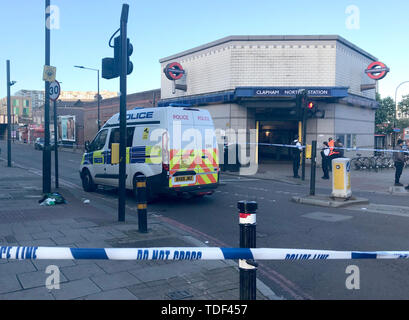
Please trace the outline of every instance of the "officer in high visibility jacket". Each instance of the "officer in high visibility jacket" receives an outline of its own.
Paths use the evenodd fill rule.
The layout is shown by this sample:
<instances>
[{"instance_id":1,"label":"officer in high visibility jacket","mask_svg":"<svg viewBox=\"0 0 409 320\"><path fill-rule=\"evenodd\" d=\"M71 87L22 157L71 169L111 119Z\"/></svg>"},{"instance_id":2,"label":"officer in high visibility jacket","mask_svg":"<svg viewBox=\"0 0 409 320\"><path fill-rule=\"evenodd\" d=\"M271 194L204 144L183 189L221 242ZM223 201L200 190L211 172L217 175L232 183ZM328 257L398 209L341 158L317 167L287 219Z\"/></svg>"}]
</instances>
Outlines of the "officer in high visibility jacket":
<instances>
[{"instance_id":1,"label":"officer in high visibility jacket","mask_svg":"<svg viewBox=\"0 0 409 320\"><path fill-rule=\"evenodd\" d=\"M335 141L331 138L328 139L328 143L330 150L330 152L328 158L328 163L329 171L332 171L332 160L338 157L340 152L335 149Z\"/></svg>"}]
</instances>

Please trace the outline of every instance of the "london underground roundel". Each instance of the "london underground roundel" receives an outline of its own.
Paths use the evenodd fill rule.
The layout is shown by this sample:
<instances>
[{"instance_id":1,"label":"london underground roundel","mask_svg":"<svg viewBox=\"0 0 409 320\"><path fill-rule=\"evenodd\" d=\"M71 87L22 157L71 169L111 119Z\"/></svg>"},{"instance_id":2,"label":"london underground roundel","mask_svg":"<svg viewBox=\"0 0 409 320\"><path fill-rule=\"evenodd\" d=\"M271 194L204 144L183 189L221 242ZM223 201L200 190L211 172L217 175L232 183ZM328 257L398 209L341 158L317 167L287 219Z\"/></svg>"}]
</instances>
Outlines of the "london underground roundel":
<instances>
[{"instance_id":1,"label":"london underground roundel","mask_svg":"<svg viewBox=\"0 0 409 320\"><path fill-rule=\"evenodd\" d=\"M384 63L378 61L376 62L372 62L365 71L365 72L371 79L376 80L380 80L384 78L390 70Z\"/></svg>"},{"instance_id":2,"label":"london underground roundel","mask_svg":"<svg viewBox=\"0 0 409 320\"><path fill-rule=\"evenodd\" d=\"M172 62L165 66L164 70L163 70L166 76L169 80L177 80L181 78L185 72L182 66L177 62Z\"/></svg>"}]
</instances>

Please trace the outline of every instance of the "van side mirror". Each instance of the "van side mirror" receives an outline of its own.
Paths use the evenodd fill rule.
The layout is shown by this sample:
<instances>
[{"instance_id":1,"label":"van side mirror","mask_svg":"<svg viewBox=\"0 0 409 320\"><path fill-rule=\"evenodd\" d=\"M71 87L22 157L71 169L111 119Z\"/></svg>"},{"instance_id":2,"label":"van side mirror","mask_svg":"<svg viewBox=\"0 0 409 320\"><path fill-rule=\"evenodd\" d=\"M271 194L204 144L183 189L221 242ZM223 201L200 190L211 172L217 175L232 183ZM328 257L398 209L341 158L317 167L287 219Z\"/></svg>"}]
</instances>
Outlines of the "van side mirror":
<instances>
[{"instance_id":1,"label":"van side mirror","mask_svg":"<svg viewBox=\"0 0 409 320\"><path fill-rule=\"evenodd\" d=\"M88 141L86 141L84 145L86 151L89 152L90 150L90 142Z\"/></svg>"}]
</instances>

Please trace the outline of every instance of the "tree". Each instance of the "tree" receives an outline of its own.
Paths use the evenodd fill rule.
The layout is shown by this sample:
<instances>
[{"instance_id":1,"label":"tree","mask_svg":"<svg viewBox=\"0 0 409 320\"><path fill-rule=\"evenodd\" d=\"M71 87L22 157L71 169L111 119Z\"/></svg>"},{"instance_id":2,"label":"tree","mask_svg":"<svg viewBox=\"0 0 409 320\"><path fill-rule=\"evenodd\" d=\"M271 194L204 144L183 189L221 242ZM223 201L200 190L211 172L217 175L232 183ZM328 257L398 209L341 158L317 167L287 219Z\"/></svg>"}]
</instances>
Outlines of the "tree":
<instances>
[{"instance_id":1,"label":"tree","mask_svg":"<svg viewBox=\"0 0 409 320\"><path fill-rule=\"evenodd\" d=\"M375 117L375 129L376 133L381 134L387 134L393 132L393 128L395 116L395 104L394 100L390 97L384 98L382 99L378 93L375 98L379 104L379 108L376 110Z\"/></svg>"},{"instance_id":2,"label":"tree","mask_svg":"<svg viewBox=\"0 0 409 320\"><path fill-rule=\"evenodd\" d=\"M399 111L405 119L406 118L409 116L409 95L404 95L406 96L403 96L398 108Z\"/></svg>"}]
</instances>

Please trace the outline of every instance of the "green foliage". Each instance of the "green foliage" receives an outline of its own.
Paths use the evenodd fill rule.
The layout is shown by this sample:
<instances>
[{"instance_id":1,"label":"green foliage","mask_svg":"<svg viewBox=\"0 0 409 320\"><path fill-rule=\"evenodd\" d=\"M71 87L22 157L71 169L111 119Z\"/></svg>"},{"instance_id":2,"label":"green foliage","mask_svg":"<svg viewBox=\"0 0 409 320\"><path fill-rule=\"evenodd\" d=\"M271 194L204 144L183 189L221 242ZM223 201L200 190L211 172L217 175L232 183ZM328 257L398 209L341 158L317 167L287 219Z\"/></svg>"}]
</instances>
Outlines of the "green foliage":
<instances>
[{"instance_id":1,"label":"green foliage","mask_svg":"<svg viewBox=\"0 0 409 320\"><path fill-rule=\"evenodd\" d=\"M401 102L399 104L399 112L405 115L409 115L409 95L405 95L404 97L403 95Z\"/></svg>"},{"instance_id":2,"label":"green foliage","mask_svg":"<svg viewBox=\"0 0 409 320\"><path fill-rule=\"evenodd\" d=\"M387 134L393 132L393 128L395 116L395 104L394 100L390 97L384 98L382 99L378 93L376 99L379 104L379 108L376 110L375 117L375 132L378 134Z\"/></svg>"}]
</instances>

